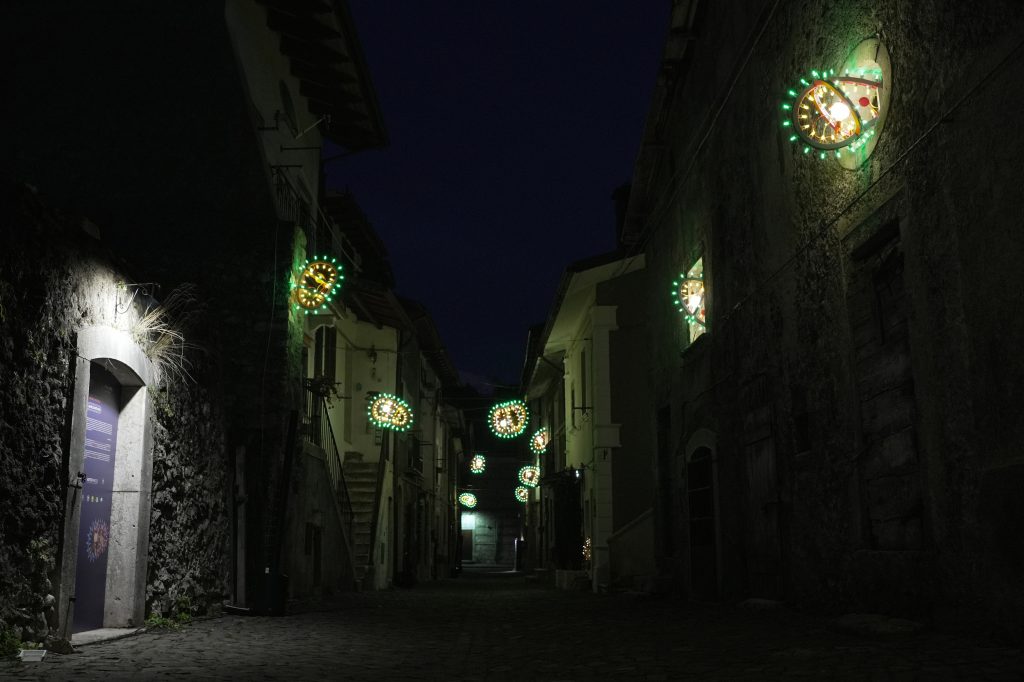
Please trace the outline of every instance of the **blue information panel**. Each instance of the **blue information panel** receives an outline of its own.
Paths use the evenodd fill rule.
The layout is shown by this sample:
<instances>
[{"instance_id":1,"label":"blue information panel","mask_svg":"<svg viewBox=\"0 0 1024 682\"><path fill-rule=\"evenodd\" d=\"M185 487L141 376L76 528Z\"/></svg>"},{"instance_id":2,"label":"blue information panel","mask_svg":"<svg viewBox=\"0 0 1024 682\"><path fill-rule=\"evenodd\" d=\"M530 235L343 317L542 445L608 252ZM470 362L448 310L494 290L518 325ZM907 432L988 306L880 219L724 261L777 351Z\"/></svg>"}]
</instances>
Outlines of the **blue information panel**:
<instances>
[{"instance_id":1,"label":"blue information panel","mask_svg":"<svg viewBox=\"0 0 1024 682\"><path fill-rule=\"evenodd\" d=\"M73 632L103 628L105 588L110 538L111 500L113 487L117 429L120 407L120 386L115 377L98 365L92 364L87 412L84 463L85 481L83 487L78 543Z\"/></svg>"}]
</instances>

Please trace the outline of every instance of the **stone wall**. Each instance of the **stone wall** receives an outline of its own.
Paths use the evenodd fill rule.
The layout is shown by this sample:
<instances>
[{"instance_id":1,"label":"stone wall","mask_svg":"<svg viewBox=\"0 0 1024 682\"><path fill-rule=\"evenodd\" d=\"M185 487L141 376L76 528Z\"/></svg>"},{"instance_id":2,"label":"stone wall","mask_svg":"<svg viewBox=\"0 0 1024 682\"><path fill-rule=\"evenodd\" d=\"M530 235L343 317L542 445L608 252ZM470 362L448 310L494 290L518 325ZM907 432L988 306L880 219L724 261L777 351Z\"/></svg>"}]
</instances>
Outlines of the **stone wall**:
<instances>
[{"instance_id":1,"label":"stone wall","mask_svg":"<svg viewBox=\"0 0 1024 682\"><path fill-rule=\"evenodd\" d=\"M178 381L162 386L154 395L155 412L152 507L146 596L147 612L172 613L186 608L195 613L206 613L218 609L228 591L230 524L227 495L229 479L222 419L215 408L208 389L202 386Z\"/></svg>"},{"instance_id":2,"label":"stone wall","mask_svg":"<svg viewBox=\"0 0 1024 682\"><path fill-rule=\"evenodd\" d=\"M72 324L74 278L68 256L51 236L65 234L66 227L47 214L33 197L4 184L0 231L0 376L4 379L0 396L0 628L10 629L23 640L39 640L55 622L55 580L66 472L62 466L69 436L70 399L75 352L74 331Z\"/></svg>"},{"instance_id":3,"label":"stone wall","mask_svg":"<svg viewBox=\"0 0 1024 682\"><path fill-rule=\"evenodd\" d=\"M65 618L56 602L60 572L66 489L72 478L68 466L77 331L87 326L120 324L135 330L144 296L123 307L132 296L123 283L132 279L93 235L99 234L91 223L48 210L32 190L5 180L2 190L0 242L0 371L5 389L0 393L0 626L25 641L41 640ZM209 389L171 372L158 370L158 385L150 387L156 407L152 522L150 531L147 608L163 609L171 598L188 597L192 611L205 611L220 602L225 589L225 546L228 532L223 432L219 415L211 408ZM194 356L192 370L197 377L206 372L202 355ZM139 338L145 351L148 340Z\"/></svg>"}]
</instances>

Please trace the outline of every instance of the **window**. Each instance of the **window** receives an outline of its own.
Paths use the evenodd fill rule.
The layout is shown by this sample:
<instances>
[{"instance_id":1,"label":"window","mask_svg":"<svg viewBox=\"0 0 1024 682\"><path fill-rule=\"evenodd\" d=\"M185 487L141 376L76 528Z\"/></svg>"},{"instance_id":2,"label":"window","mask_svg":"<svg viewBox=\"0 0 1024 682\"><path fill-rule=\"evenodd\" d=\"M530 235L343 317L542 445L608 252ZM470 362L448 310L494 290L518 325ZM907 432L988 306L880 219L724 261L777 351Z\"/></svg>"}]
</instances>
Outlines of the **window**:
<instances>
[{"instance_id":1,"label":"window","mask_svg":"<svg viewBox=\"0 0 1024 682\"><path fill-rule=\"evenodd\" d=\"M581 408L585 415L588 406L587 399L587 372L586 351L582 349L580 359L581 391Z\"/></svg>"},{"instance_id":2,"label":"window","mask_svg":"<svg viewBox=\"0 0 1024 682\"><path fill-rule=\"evenodd\" d=\"M324 378L334 383L336 376L336 350L337 337L334 328L322 326L316 330L315 340L313 378Z\"/></svg>"},{"instance_id":3,"label":"window","mask_svg":"<svg viewBox=\"0 0 1024 682\"><path fill-rule=\"evenodd\" d=\"M573 384L570 389L571 405L571 424L574 429L576 426L576 398L575 385Z\"/></svg>"}]
</instances>

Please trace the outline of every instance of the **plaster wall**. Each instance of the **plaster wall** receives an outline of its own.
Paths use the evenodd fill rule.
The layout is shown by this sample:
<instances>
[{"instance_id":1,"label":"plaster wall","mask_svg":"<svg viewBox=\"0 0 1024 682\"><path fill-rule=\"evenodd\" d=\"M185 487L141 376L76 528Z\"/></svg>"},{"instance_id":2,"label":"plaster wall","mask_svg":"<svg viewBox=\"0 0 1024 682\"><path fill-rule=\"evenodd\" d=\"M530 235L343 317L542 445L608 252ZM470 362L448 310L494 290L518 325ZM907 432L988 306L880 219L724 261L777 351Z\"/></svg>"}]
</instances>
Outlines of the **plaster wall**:
<instances>
[{"instance_id":1,"label":"plaster wall","mask_svg":"<svg viewBox=\"0 0 1024 682\"><path fill-rule=\"evenodd\" d=\"M297 456L294 493L292 501L286 554L289 558L288 576L290 597L297 598L321 597L355 589L355 580L350 542L341 521L342 517L322 453L314 447L305 445L301 454Z\"/></svg>"},{"instance_id":2,"label":"plaster wall","mask_svg":"<svg viewBox=\"0 0 1024 682\"><path fill-rule=\"evenodd\" d=\"M300 93L300 81L291 74L289 58L279 52L280 35L267 26L267 6L242 0L229 0L225 4L225 21L232 40L251 106L265 130L259 131L263 155L269 168L279 167L293 185L306 193L314 212L318 206L320 149L322 141L317 124L318 118L309 112L307 101ZM282 85L287 89L295 116L296 129L292 129L286 112L288 105L283 100ZM327 245L311 245L312 252ZM284 149L284 147L305 147L309 149Z\"/></svg>"}]
</instances>

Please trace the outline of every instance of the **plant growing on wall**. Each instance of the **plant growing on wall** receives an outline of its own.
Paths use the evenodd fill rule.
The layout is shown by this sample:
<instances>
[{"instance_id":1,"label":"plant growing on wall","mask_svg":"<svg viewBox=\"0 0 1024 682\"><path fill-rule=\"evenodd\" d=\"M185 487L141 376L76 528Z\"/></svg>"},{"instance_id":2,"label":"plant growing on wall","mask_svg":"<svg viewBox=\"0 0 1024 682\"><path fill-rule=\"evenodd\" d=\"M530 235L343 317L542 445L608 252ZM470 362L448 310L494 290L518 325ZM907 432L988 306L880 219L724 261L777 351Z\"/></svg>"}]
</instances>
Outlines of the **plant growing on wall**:
<instances>
[{"instance_id":1,"label":"plant growing on wall","mask_svg":"<svg viewBox=\"0 0 1024 682\"><path fill-rule=\"evenodd\" d=\"M185 331L198 310L197 304L196 285L189 283L184 283L170 292L164 300L149 307L133 324L130 331L132 336L159 371L168 373L179 380L195 381L191 374L192 365L187 355L190 351L201 350L200 346L186 340Z\"/></svg>"}]
</instances>

